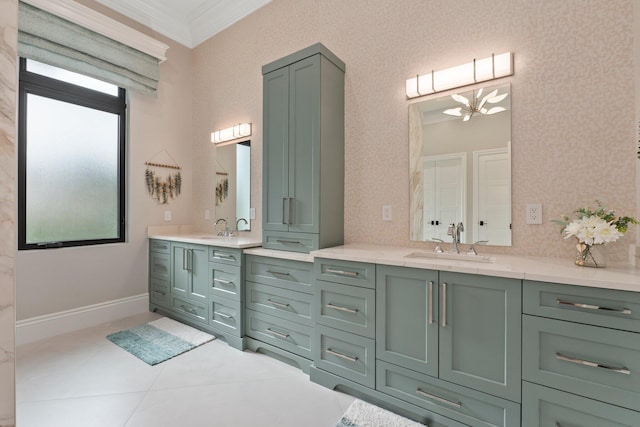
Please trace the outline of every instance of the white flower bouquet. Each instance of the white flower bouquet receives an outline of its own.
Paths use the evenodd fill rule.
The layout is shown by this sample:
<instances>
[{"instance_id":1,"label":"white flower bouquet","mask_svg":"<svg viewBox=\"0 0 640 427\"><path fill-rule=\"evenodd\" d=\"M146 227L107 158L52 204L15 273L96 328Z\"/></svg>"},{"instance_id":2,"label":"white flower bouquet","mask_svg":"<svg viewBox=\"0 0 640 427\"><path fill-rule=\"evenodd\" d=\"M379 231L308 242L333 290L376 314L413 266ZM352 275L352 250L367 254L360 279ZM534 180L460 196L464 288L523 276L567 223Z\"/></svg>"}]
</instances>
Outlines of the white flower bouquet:
<instances>
[{"instance_id":1,"label":"white flower bouquet","mask_svg":"<svg viewBox=\"0 0 640 427\"><path fill-rule=\"evenodd\" d=\"M606 264L606 259L598 259L593 249L599 245L604 245L608 243L614 242L624 235L630 224L638 224L638 221L634 218L626 216L616 216L615 211L605 209L601 202L596 199L597 209L592 209L588 207L582 208L575 211L577 218L572 220L568 217L564 216L559 220L553 220L564 227L560 230L565 234L565 239L573 237L579 241L576 247L578 254L576 260L576 264L582 266L604 267Z\"/></svg>"}]
</instances>

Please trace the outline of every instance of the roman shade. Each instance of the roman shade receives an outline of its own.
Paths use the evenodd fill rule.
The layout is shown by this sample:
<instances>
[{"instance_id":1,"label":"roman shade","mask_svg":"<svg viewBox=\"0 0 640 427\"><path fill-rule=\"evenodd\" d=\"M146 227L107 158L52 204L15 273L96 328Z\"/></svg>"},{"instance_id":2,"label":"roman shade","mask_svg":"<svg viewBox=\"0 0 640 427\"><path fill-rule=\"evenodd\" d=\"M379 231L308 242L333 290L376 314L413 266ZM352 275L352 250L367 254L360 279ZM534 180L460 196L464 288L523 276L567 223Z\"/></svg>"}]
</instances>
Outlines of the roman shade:
<instances>
[{"instance_id":1,"label":"roman shade","mask_svg":"<svg viewBox=\"0 0 640 427\"><path fill-rule=\"evenodd\" d=\"M159 78L159 59L72 22L20 1L19 6L18 35L18 52L20 56L38 61L93 77L125 88L146 94L156 95Z\"/></svg>"}]
</instances>

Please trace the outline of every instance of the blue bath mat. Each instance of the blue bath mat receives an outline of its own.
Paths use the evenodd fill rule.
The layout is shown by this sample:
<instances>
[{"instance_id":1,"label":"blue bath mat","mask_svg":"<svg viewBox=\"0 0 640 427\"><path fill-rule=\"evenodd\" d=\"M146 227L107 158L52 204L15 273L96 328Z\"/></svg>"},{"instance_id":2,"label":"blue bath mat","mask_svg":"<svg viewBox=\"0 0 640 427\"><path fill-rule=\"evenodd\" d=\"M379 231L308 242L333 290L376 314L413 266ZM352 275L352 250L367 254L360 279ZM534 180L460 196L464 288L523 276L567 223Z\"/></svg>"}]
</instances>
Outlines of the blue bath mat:
<instances>
[{"instance_id":1,"label":"blue bath mat","mask_svg":"<svg viewBox=\"0 0 640 427\"><path fill-rule=\"evenodd\" d=\"M211 335L171 319L165 317L133 328L110 334L106 338L112 342L146 363L152 366L184 353L216 338Z\"/></svg>"}]
</instances>

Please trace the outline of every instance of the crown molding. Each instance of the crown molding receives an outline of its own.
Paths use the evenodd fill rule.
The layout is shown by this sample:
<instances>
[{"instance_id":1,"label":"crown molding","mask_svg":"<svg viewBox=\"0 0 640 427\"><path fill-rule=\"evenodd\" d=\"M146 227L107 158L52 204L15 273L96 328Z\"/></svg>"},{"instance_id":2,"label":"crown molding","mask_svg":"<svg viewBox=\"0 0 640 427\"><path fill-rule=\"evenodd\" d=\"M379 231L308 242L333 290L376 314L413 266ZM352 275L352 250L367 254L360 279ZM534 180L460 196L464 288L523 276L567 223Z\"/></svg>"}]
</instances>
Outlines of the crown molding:
<instances>
[{"instance_id":1,"label":"crown molding","mask_svg":"<svg viewBox=\"0 0 640 427\"><path fill-rule=\"evenodd\" d=\"M82 26L154 57L161 62L166 61L166 52L169 46L147 35L87 7L71 0L20 0L33 6Z\"/></svg>"}]
</instances>

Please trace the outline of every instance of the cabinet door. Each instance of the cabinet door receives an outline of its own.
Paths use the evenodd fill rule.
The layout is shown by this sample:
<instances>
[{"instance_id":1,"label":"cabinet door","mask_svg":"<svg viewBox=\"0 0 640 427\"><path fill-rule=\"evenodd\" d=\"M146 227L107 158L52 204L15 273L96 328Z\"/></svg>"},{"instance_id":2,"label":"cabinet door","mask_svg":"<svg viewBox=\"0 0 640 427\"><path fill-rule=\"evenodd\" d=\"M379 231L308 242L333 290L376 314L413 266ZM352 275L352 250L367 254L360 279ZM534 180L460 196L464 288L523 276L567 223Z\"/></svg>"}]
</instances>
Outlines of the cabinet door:
<instances>
[{"instance_id":1,"label":"cabinet door","mask_svg":"<svg viewBox=\"0 0 640 427\"><path fill-rule=\"evenodd\" d=\"M209 273L208 250L207 246L194 245L190 245L187 257L188 271L191 277L189 278L188 285L188 297L193 300L206 302L209 288Z\"/></svg>"},{"instance_id":2,"label":"cabinet door","mask_svg":"<svg viewBox=\"0 0 640 427\"><path fill-rule=\"evenodd\" d=\"M452 382L514 401L520 401L521 359L521 285L519 280L448 272L440 272L441 311L440 326L440 378Z\"/></svg>"},{"instance_id":3,"label":"cabinet door","mask_svg":"<svg viewBox=\"0 0 640 427\"><path fill-rule=\"evenodd\" d=\"M186 296L188 292L190 275L187 265L187 260L189 245L187 244L176 243L172 242L171 245L171 260L172 264L171 275L171 294Z\"/></svg>"},{"instance_id":4,"label":"cabinet door","mask_svg":"<svg viewBox=\"0 0 640 427\"><path fill-rule=\"evenodd\" d=\"M289 162L289 68L285 67L264 75L263 84L263 114L264 118L263 141L263 229L269 231L287 231L289 218L284 215L288 215L289 193L289 172L288 168Z\"/></svg>"},{"instance_id":5,"label":"cabinet door","mask_svg":"<svg viewBox=\"0 0 640 427\"><path fill-rule=\"evenodd\" d=\"M437 377L438 371L438 310L437 306L438 296L437 281L438 275L436 271L379 265L376 274L376 358Z\"/></svg>"},{"instance_id":6,"label":"cabinet door","mask_svg":"<svg viewBox=\"0 0 640 427\"><path fill-rule=\"evenodd\" d=\"M319 233L319 215L320 187L319 183L320 175L319 166L320 144L319 123L320 113L320 55L316 55L295 63L289 66L289 115L289 175L288 179L289 197L286 216L289 216L289 230L296 232Z\"/></svg>"}]
</instances>

